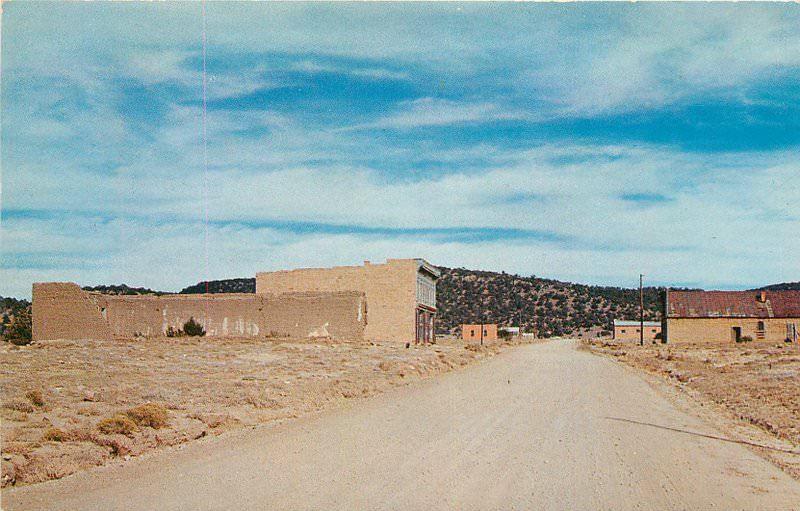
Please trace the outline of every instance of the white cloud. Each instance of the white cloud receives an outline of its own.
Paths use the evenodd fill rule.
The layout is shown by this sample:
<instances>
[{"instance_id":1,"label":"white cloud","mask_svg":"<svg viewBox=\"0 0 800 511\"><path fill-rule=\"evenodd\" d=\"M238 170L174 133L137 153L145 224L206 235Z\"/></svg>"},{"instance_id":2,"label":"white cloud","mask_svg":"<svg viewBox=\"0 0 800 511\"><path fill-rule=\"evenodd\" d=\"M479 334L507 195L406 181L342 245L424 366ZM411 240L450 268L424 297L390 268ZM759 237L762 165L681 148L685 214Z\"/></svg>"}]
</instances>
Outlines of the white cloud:
<instances>
[{"instance_id":1,"label":"white cloud","mask_svg":"<svg viewBox=\"0 0 800 511\"><path fill-rule=\"evenodd\" d=\"M390 128L405 129L429 126L441 126L459 124L480 123L494 121L520 119L528 117L525 113L507 110L493 103L487 102L472 103L427 97L401 103L397 112L386 116L366 125L358 126L354 129Z\"/></svg>"}]
</instances>

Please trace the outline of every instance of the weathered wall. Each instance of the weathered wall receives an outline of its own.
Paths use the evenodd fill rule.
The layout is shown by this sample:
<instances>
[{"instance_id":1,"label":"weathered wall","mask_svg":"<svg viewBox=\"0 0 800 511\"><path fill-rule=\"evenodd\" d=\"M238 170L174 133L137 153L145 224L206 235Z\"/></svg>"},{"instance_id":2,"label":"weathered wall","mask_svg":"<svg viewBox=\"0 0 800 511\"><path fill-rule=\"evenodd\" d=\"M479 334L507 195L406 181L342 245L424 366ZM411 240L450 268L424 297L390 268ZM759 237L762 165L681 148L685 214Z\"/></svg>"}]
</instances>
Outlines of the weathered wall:
<instances>
[{"instance_id":1,"label":"weathered wall","mask_svg":"<svg viewBox=\"0 0 800 511\"><path fill-rule=\"evenodd\" d=\"M76 284L66 283L34 284L33 297L34 339L76 339L164 335L169 327L180 329L191 316L205 327L208 336L238 336L261 337L276 335L296 337L325 336L342 339L363 340L366 321L366 300L364 294L356 291L342 292L314 292L258 295L247 294L168 295L162 296L140 295L106 295L84 292Z\"/></svg>"},{"instance_id":2,"label":"weathered wall","mask_svg":"<svg viewBox=\"0 0 800 511\"><path fill-rule=\"evenodd\" d=\"M767 318L763 319L751 318L667 318L667 343L706 342L734 342L732 336L732 327L742 327L742 336L749 336L756 340L761 340L757 330L758 322L763 320L765 328L763 339L772 342L782 342L786 337L786 324L794 323L800 330L800 318Z\"/></svg>"},{"instance_id":3,"label":"weathered wall","mask_svg":"<svg viewBox=\"0 0 800 511\"><path fill-rule=\"evenodd\" d=\"M75 283L34 283L32 290L32 336L33 340L58 339L110 339L112 335L108 323L104 321L99 308L94 300Z\"/></svg>"},{"instance_id":4,"label":"weathered wall","mask_svg":"<svg viewBox=\"0 0 800 511\"><path fill-rule=\"evenodd\" d=\"M481 341L481 328L482 326L484 331L483 338L484 341L491 340L498 340L498 328L496 324L482 324L484 325L476 324L472 325L468 324L462 324L462 340L469 341Z\"/></svg>"},{"instance_id":5,"label":"weathered wall","mask_svg":"<svg viewBox=\"0 0 800 511\"><path fill-rule=\"evenodd\" d=\"M364 335L371 340L408 342L415 340L416 281L417 263L412 259L390 259L384 264L366 264L362 266L349 266L329 268L314 268L258 273L256 277L256 294L310 291L337 291L353 290L365 293L368 306L368 320Z\"/></svg>"},{"instance_id":6,"label":"weathered wall","mask_svg":"<svg viewBox=\"0 0 800 511\"><path fill-rule=\"evenodd\" d=\"M614 326L614 339L620 341L625 341L640 342L640 325L633 326L629 326ZM649 325L645 324L644 329L644 341L653 341L661 330L661 325Z\"/></svg>"}]
</instances>

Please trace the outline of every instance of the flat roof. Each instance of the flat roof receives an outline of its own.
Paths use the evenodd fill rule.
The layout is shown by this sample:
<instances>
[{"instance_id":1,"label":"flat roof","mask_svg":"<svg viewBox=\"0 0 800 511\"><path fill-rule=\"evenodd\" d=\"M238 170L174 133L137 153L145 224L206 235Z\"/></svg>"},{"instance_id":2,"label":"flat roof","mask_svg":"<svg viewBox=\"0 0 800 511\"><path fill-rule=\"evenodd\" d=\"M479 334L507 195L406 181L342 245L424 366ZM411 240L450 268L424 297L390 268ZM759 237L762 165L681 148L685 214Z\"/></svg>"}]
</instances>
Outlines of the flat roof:
<instances>
[{"instance_id":1,"label":"flat roof","mask_svg":"<svg viewBox=\"0 0 800 511\"><path fill-rule=\"evenodd\" d=\"M641 322L640 321L620 320L614 320L614 326L617 327L617 326L624 327L640 326ZM643 325L651 327L656 326L660 327L662 322L654 321L644 321Z\"/></svg>"}]
</instances>

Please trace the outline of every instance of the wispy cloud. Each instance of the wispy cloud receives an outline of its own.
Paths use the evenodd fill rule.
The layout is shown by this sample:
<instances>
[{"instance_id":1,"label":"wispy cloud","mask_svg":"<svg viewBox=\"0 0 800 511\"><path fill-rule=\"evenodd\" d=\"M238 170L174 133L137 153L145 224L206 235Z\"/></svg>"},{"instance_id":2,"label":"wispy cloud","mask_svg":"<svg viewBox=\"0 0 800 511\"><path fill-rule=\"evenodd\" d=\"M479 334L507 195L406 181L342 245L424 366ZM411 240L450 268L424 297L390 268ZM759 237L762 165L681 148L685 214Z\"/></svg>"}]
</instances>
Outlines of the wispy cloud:
<instances>
[{"instance_id":1,"label":"wispy cloud","mask_svg":"<svg viewBox=\"0 0 800 511\"><path fill-rule=\"evenodd\" d=\"M513 111L502 108L498 105L490 102L466 102L427 97L405 102L398 105L398 110L369 124L358 126L357 129L384 129L388 128L401 129L459 124L482 123L509 120L517 120L524 119L531 116L523 112Z\"/></svg>"}]
</instances>

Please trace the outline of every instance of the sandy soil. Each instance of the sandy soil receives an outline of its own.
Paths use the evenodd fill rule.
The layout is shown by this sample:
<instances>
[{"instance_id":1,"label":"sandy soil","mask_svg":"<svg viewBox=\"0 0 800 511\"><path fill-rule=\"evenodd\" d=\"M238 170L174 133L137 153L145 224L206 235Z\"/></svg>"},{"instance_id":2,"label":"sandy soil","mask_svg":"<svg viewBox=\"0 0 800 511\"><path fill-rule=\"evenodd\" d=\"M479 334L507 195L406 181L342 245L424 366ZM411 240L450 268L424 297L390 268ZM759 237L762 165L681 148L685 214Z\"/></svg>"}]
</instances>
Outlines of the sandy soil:
<instances>
[{"instance_id":1,"label":"sandy soil","mask_svg":"<svg viewBox=\"0 0 800 511\"><path fill-rule=\"evenodd\" d=\"M3 486L28 484L58 478L87 468L234 429L293 418L358 397L367 396L430 375L457 368L500 351L501 346L465 349L463 345L413 347L317 341L185 338L156 339L106 342L96 341L66 341L44 342L25 347L0 346L0 376ZM136 412L136 406L151 404L145 415ZM163 421L154 420L161 412Z\"/></svg>"},{"instance_id":2,"label":"sandy soil","mask_svg":"<svg viewBox=\"0 0 800 511\"><path fill-rule=\"evenodd\" d=\"M716 412L727 420L729 428L743 439L761 443L766 439L786 450L800 452L800 346L783 343L766 343L762 342L676 345L648 344L642 347L636 344L593 341L587 345L595 352L611 356L629 365L646 371L673 385L676 389ZM779 450L760 450L761 454L770 459L800 481L800 456L783 453ZM753 432L754 427L764 433Z\"/></svg>"},{"instance_id":3,"label":"sandy soil","mask_svg":"<svg viewBox=\"0 0 800 511\"><path fill-rule=\"evenodd\" d=\"M574 340L516 347L480 364L429 379L278 426L266 426L193 442L180 451L162 452L55 481L6 490L3 501L9 510L40 509L66 510L181 509L295 509L510 510L514 509L715 510L800 510L800 484L744 446L726 439L705 422L678 409L640 377L639 372L606 358L576 350Z\"/></svg>"}]
</instances>

